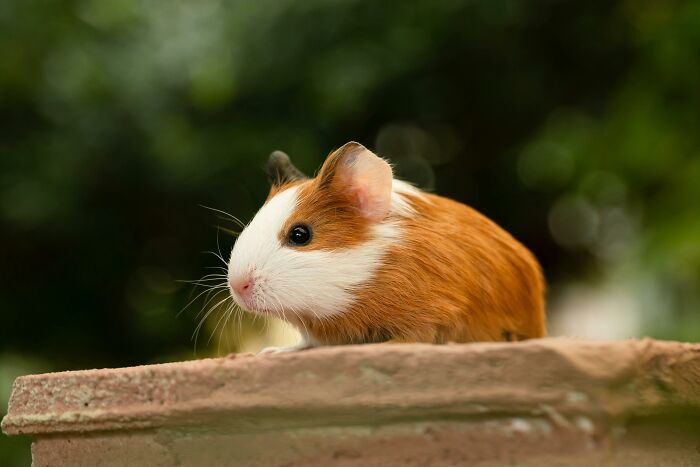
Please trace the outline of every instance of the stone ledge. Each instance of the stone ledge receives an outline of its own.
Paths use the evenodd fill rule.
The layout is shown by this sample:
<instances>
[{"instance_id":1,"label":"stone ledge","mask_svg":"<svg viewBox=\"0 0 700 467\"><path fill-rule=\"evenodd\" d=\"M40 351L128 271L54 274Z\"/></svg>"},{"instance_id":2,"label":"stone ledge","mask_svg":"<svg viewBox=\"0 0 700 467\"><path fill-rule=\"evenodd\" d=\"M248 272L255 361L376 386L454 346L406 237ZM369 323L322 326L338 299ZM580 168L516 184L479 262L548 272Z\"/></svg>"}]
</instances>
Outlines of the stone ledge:
<instances>
[{"instance_id":1,"label":"stone ledge","mask_svg":"<svg viewBox=\"0 0 700 467\"><path fill-rule=\"evenodd\" d=\"M311 465L298 441L310 437L321 451L327 443L327 459L334 459L358 438L368 449L381 438L383 446L405 440L404 448L418 449L426 439L444 439L442 448L461 453L496 438L513 442L515 436L527 434L517 453L536 447L570 453L572 444L586 450L632 419L667 413L700 413L700 345L649 340L607 341L598 342L552 338L515 343L483 343L436 346L418 344L329 347L288 354L251 355L127 368L78 371L18 377L1 428L7 434L29 434L37 439L33 447L35 464L68 465L114 465L99 457L105 446L119 453L118 446L130 445L128 453L141 452L144 456L163 456L163 438L181 461L195 444L201 452L239 454L243 446L277 443L290 465ZM427 456L439 445L427 443L415 459ZM362 451L349 465L371 465ZM252 451L245 457L253 466L261 458ZM479 459L504 459L488 452ZM55 452L63 452L65 464L57 461ZM325 457L308 454L319 463Z\"/></svg>"},{"instance_id":2,"label":"stone ledge","mask_svg":"<svg viewBox=\"0 0 700 467\"><path fill-rule=\"evenodd\" d=\"M582 413L595 416L619 416L653 413L669 407L700 407L700 345L647 340L597 342L556 339L547 339L517 343L482 343L463 345L373 345L319 348L302 352L256 356L249 355L127 368L78 371L25 376L16 380L2 430L8 434L29 434L160 427L229 414L244 428L250 414L258 428L268 422L276 425L288 414L292 425L316 424L318 417L337 416L356 418L426 415L431 412L481 416L486 413L528 413L551 410L564 415ZM301 420L296 414L314 412L313 420Z\"/></svg>"}]
</instances>

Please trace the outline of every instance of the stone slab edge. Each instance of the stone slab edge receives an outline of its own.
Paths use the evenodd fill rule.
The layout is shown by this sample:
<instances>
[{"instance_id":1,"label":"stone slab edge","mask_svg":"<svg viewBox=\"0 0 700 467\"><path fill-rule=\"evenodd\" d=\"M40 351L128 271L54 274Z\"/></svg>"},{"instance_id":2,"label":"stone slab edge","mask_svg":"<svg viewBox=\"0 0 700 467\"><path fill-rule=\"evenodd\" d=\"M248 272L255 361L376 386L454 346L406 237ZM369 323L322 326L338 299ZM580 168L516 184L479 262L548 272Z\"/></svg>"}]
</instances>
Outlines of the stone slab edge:
<instances>
[{"instance_id":1,"label":"stone slab edge","mask_svg":"<svg viewBox=\"0 0 700 467\"><path fill-rule=\"evenodd\" d=\"M589 341L560 338L549 338L516 343L485 343L441 345L399 344L327 347L286 354L248 355L125 368L90 370L23 376L16 379L1 430L7 434L42 434L146 428L221 425L229 429L251 431L267 427L375 423L383 419L500 416L518 414L549 417L565 425L567 417L580 414L599 419L658 413L666 409L700 410L700 345L651 340Z\"/></svg>"}]
</instances>

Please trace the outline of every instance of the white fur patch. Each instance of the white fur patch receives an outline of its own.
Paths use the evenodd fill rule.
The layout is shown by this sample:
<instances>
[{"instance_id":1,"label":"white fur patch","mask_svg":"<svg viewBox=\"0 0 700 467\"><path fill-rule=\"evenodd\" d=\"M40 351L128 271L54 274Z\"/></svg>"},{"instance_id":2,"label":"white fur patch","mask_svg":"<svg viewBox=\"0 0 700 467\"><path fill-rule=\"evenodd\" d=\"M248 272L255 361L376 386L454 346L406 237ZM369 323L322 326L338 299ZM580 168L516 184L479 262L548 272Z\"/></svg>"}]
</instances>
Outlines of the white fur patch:
<instances>
[{"instance_id":1,"label":"white fur patch","mask_svg":"<svg viewBox=\"0 0 700 467\"><path fill-rule=\"evenodd\" d=\"M411 217L415 214L415 210L405 195L412 195L425 200L424 193L414 186L407 182L395 179L392 182L391 212L405 217Z\"/></svg>"},{"instance_id":2,"label":"white fur patch","mask_svg":"<svg viewBox=\"0 0 700 467\"><path fill-rule=\"evenodd\" d=\"M250 311L271 312L292 318L295 313L303 313L311 317L325 317L345 311L354 300L353 290L369 281L376 270L381 264L383 256L390 244L400 240L401 230L398 221L390 219L372 227L372 240L353 248L334 251L319 250L311 251L302 251L283 244L278 236L288 217L295 211L298 195L298 187L293 187L279 193L263 206L235 243L229 262L229 279L248 273L253 275L254 285ZM414 211L402 193L420 194L419 190L404 182L394 181L392 196L392 212L401 216L412 216ZM234 299L243 305L234 294Z\"/></svg>"}]
</instances>

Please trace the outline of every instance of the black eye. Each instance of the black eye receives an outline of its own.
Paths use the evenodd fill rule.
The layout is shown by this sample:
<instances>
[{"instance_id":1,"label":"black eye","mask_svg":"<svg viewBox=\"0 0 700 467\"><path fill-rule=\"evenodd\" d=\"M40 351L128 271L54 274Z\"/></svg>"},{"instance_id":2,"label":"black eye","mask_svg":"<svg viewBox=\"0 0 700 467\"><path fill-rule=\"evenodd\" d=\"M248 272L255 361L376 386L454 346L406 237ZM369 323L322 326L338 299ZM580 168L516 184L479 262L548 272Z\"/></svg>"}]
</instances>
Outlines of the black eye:
<instances>
[{"instance_id":1,"label":"black eye","mask_svg":"<svg viewBox=\"0 0 700 467\"><path fill-rule=\"evenodd\" d=\"M297 225L291 228L287 236L289 244L295 246L302 246L308 244L311 239L311 231L309 227L305 225Z\"/></svg>"}]
</instances>

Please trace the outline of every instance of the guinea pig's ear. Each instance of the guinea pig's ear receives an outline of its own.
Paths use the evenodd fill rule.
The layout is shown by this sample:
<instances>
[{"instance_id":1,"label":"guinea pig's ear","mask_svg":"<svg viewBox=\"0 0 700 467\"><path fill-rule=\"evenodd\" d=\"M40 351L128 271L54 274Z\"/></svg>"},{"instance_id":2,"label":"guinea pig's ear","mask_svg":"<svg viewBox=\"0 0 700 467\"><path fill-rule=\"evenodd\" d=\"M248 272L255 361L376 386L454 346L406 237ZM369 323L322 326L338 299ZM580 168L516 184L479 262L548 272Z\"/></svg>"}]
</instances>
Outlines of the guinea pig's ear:
<instances>
[{"instance_id":1,"label":"guinea pig's ear","mask_svg":"<svg viewBox=\"0 0 700 467\"><path fill-rule=\"evenodd\" d=\"M293 181L303 180L307 178L302 172L293 165L288 155L281 151L275 151L270 154L267 162L266 171L270 183L274 186L280 186Z\"/></svg>"},{"instance_id":2,"label":"guinea pig's ear","mask_svg":"<svg viewBox=\"0 0 700 467\"><path fill-rule=\"evenodd\" d=\"M318 175L319 188L338 190L348 195L361 215L369 220L377 222L386 218L390 211L393 174L389 164L360 144L355 142L348 142L328 156Z\"/></svg>"}]
</instances>

